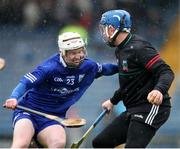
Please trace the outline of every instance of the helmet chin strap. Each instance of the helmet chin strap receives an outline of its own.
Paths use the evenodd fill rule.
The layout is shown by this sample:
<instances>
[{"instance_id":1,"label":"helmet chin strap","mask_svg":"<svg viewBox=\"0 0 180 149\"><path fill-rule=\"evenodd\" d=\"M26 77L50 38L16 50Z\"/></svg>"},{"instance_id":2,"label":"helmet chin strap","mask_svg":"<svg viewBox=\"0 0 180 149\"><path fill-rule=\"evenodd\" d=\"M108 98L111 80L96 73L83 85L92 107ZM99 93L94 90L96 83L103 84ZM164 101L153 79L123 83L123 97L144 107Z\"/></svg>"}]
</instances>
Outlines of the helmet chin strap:
<instances>
[{"instance_id":1,"label":"helmet chin strap","mask_svg":"<svg viewBox=\"0 0 180 149\"><path fill-rule=\"evenodd\" d=\"M112 35L110 36L109 37L108 30L108 25L105 30L106 32L106 36L111 39L113 40L111 41L107 40L109 41L106 42L108 46L113 47L115 47L115 44L114 43L120 31L119 29L116 29Z\"/></svg>"}]
</instances>

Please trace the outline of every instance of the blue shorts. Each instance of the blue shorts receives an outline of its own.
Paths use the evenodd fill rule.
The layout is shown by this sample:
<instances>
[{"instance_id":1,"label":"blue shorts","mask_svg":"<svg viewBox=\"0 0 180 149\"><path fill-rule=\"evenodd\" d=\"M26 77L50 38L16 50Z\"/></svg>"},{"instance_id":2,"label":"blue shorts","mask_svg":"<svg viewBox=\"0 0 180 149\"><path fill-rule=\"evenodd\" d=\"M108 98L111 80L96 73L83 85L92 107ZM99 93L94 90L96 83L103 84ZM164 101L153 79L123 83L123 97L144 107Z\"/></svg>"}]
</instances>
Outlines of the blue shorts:
<instances>
[{"instance_id":1,"label":"blue shorts","mask_svg":"<svg viewBox=\"0 0 180 149\"><path fill-rule=\"evenodd\" d=\"M60 123L54 120L51 120L42 116L40 116L36 114L28 113L22 110L15 110L13 114L13 126L14 128L15 124L18 120L26 118L30 120L32 123L35 130L35 138L39 132L45 128L52 125L58 125L56 124L63 126Z\"/></svg>"}]
</instances>

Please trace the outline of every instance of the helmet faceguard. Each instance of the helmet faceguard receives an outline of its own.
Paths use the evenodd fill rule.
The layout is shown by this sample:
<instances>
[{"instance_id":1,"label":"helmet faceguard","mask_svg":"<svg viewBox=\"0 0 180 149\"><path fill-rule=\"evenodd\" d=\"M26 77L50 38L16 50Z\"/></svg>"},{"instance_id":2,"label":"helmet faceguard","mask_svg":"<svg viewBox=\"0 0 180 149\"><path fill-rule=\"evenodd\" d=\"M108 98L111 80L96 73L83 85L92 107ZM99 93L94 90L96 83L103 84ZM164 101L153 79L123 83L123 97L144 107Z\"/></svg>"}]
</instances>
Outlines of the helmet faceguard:
<instances>
[{"instance_id":1,"label":"helmet faceguard","mask_svg":"<svg viewBox=\"0 0 180 149\"><path fill-rule=\"evenodd\" d=\"M110 47L114 47L114 43L113 45L115 39L115 35L117 35L118 30L116 29L113 34L113 35L110 36L108 32L108 30L109 26L107 25L105 25L99 24L99 29L104 42L110 46Z\"/></svg>"},{"instance_id":2,"label":"helmet faceguard","mask_svg":"<svg viewBox=\"0 0 180 149\"><path fill-rule=\"evenodd\" d=\"M58 43L59 49L63 56L64 54L65 56L65 52L71 50L77 49L83 47L85 47L85 43L81 37L80 34L79 34L75 32L68 32L64 33L60 35L59 35L58 39Z\"/></svg>"},{"instance_id":3,"label":"helmet faceguard","mask_svg":"<svg viewBox=\"0 0 180 149\"><path fill-rule=\"evenodd\" d=\"M71 51L80 49L82 49L80 50L84 52L81 52L80 61L80 63L82 63L84 59L87 55L87 52L85 47L85 43L81 37L80 34L79 34L75 32L68 32L64 33L60 35L59 34L58 40L58 44L61 55L65 58L63 59L67 59L66 55L67 51ZM73 59L71 64L70 68L71 67L73 66ZM68 62L67 65L68 67Z\"/></svg>"},{"instance_id":4,"label":"helmet faceguard","mask_svg":"<svg viewBox=\"0 0 180 149\"><path fill-rule=\"evenodd\" d=\"M108 40L109 36L108 31L108 26L106 25L99 24L99 29L102 37L104 41L104 42L108 42L109 38Z\"/></svg>"},{"instance_id":5,"label":"helmet faceguard","mask_svg":"<svg viewBox=\"0 0 180 149\"><path fill-rule=\"evenodd\" d=\"M112 10L104 13L101 18L99 25L100 31L103 39L108 45L113 46L115 45L113 44L119 32L127 32L129 33L131 29L131 19L130 15L127 11L123 10ZM110 36L108 33L108 28L111 26L116 29L115 30L113 34L113 35Z\"/></svg>"}]
</instances>

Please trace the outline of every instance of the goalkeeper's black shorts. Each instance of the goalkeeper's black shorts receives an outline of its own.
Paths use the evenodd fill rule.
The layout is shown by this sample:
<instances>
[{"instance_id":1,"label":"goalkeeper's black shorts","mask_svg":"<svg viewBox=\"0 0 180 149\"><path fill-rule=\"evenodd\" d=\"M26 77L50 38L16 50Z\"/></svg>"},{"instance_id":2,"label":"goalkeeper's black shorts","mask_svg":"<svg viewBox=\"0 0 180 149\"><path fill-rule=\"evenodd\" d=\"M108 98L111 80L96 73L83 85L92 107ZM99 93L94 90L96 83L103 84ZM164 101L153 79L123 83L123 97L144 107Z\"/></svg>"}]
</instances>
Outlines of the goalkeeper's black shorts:
<instances>
[{"instance_id":1,"label":"goalkeeper's black shorts","mask_svg":"<svg viewBox=\"0 0 180 149\"><path fill-rule=\"evenodd\" d=\"M166 107L156 106L153 105L150 111L149 112L131 113L127 112L127 111L122 113L105 128L93 141L93 147L98 148L113 148L121 144L127 143L125 147L130 148L145 148L149 143L155 134L158 128L160 128L167 120L169 116L170 112L170 107Z\"/></svg>"}]
</instances>

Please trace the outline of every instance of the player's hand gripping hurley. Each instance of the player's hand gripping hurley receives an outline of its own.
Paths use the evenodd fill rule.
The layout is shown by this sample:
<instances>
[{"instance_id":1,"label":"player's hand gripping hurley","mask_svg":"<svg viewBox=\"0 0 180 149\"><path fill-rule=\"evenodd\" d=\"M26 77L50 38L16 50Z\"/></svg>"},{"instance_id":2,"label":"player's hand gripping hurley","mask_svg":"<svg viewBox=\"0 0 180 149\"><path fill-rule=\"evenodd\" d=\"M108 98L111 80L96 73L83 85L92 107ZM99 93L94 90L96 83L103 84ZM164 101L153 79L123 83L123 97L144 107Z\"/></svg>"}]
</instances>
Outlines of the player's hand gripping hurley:
<instances>
[{"instance_id":1,"label":"player's hand gripping hurley","mask_svg":"<svg viewBox=\"0 0 180 149\"><path fill-rule=\"evenodd\" d=\"M103 109L103 111L97 118L90 127L85 133L80 140L74 143L69 147L71 148L79 148L79 147L82 143L88 136L90 133L96 126L105 115L108 111L106 108L104 111Z\"/></svg>"},{"instance_id":2,"label":"player's hand gripping hurley","mask_svg":"<svg viewBox=\"0 0 180 149\"><path fill-rule=\"evenodd\" d=\"M25 107L18 105L17 104L16 109L20 109L25 111L28 112L42 116L46 117L46 118L57 121L63 125L63 126L68 127L80 127L85 125L86 124L86 120L84 119L77 118L67 119L63 119L59 117L52 115L41 112Z\"/></svg>"}]
</instances>

